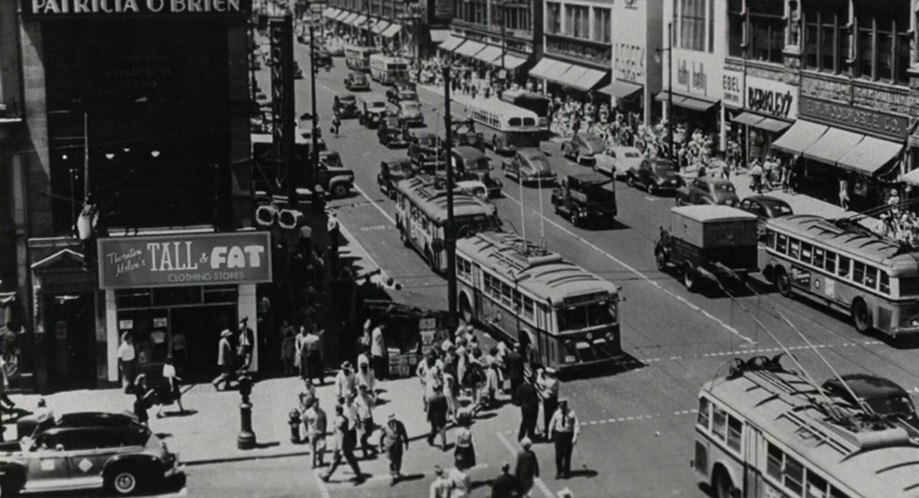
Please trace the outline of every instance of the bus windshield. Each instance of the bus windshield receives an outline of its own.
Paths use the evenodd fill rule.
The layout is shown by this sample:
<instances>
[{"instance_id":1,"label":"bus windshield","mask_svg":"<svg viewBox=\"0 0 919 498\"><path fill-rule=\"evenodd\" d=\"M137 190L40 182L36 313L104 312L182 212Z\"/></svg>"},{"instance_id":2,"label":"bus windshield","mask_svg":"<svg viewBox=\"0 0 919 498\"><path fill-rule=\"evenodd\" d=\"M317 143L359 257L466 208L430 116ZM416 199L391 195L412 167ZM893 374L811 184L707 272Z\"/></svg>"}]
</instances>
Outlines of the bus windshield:
<instances>
[{"instance_id":1,"label":"bus windshield","mask_svg":"<svg viewBox=\"0 0 919 498\"><path fill-rule=\"evenodd\" d=\"M615 323L615 313L613 307L607 301L565 308L557 311L559 332L571 331L591 327Z\"/></svg>"}]
</instances>

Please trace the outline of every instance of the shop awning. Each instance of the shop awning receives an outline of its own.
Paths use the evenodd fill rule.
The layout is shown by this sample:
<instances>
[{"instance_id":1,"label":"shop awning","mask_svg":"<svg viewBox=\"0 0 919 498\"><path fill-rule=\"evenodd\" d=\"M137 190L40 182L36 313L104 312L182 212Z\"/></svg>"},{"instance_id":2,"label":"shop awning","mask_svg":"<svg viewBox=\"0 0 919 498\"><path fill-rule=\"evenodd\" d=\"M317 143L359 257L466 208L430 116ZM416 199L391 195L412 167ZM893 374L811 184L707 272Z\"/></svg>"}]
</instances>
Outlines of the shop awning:
<instances>
[{"instance_id":1,"label":"shop awning","mask_svg":"<svg viewBox=\"0 0 919 498\"><path fill-rule=\"evenodd\" d=\"M557 82L563 85L582 91L588 91L592 89L606 76L605 72L583 66L572 64L570 68L564 73L559 76Z\"/></svg>"},{"instance_id":2,"label":"shop awning","mask_svg":"<svg viewBox=\"0 0 919 498\"><path fill-rule=\"evenodd\" d=\"M919 186L919 167L899 177L899 181L915 186Z\"/></svg>"},{"instance_id":3,"label":"shop awning","mask_svg":"<svg viewBox=\"0 0 919 498\"><path fill-rule=\"evenodd\" d=\"M732 122L748 126L753 126L762 121L765 117L750 113L744 112L732 118Z\"/></svg>"},{"instance_id":4,"label":"shop awning","mask_svg":"<svg viewBox=\"0 0 919 498\"><path fill-rule=\"evenodd\" d=\"M773 148L792 154L801 154L816 141L827 131L828 127L826 126L804 120L797 120L783 135L773 142Z\"/></svg>"},{"instance_id":5,"label":"shop awning","mask_svg":"<svg viewBox=\"0 0 919 498\"><path fill-rule=\"evenodd\" d=\"M332 20L336 21L340 21L342 20L349 15L349 12L345 10L340 10L333 18Z\"/></svg>"},{"instance_id":6,"label":"shop awning","mask_svg":"<svg viewBox=\"0 0 919 498\"><path fill-rule=\"evenodd\" d=\"M351 25L355 27L363 28L368 18L364 15L360 15L355 18L355 19L351 21Z\"/></svg>"},{"instance_id":7,"label":"shop awning","mask_svg":"<svg viewBox=\"0 0 919 498\"><path fill-rule=\"evenodd\" d=\"M896 158L902 151L904 146L903 144L867 136L840 159L837 164L840 167L872 175Z\"/></svg>"},{"instance_id":8,"label":"shop awning","mask_svg":"<svg viewBox=\"0 0 919 498\"><path fill-rule=\"evenodd\" d=\"M511 55L512 54L505 54L504 59L504 65L507 70L515 70L526 62L526 59ZM496 63L500 65L500 57Z\"/></svg>"},{"instance_id":9,"label":"shop awning","mask_svg":"<svg viewBox=\"0 0 919 498\"><path fill-rule=\"evenodd\" d=\"M488 45L474 56L475 59L491 64L496 63L494 64L500 65L500 60L502 49L498 47L492 45Z\"/></svg>"},{"instance_id":10,"label":"shop awning","mask_svg":"<svg viewBox=\"0 0 919 498\"><path fill-rule=\"evenodd\" d=\"M440 44L438 48L442 50L448 51L452 51L464 41L464 38L454 36L451 34Z\"/></svg>"},{"instance_id":11,"label":"shop awning","mask_svg":"<svg viewBox=\"0 0 919 498\"><path fill-rule=\"evenodd\" d=\"M707 112L718 103L718 101L705 99L700 97L695 97L685 96L674 93L672 96L672 102L674 106L682 107L688 109L701 112ZM668 92L665 90L658 94L655 98L658 102L666 102L668 99Z\"/></svg>"},{"instance_id":12,"label":"shop awning","mask_svg":"<svg viewBox=\"0 0 919 498\"><path fill-rule=\"evenodd\" d=\"M382 34L391 24L389 21L383 20L379 20L370 30L375 34Z\"/></svg>"},{"instance_id":13,"label":"shop awning","mask_svg":"<svg viewBox=\"0 0 919 498\"><path fill-rule=\"evenodd\" d=\"M455 53L464 56L473 57L485 48L485 45L479 42L474 41L470 40L466 40L466 42L459 46L455 51Z\"/></svg>"},{"instance_id":14,"label":"shop awning","mask_svg":"<svg viewBox=\"0 0 919 498\"><path fill-rule=\"evenodd\" d=\"M323 12L323 17L329 19L334 19L341 12L339 9L332 7L327 7Z\"/></svg>"},{"instance_id":15,"label":"shop awning","mask_svg":"<svg viewBox=\"0 0 919 498\"><path fill-rule=\"evenodd\" d=\"M831 127L809 147L803 153L804 157L809 159L834 165L860 142L864 139L864 135L848 131L838 128Z\"/></svg>"},{"instance_id":16,"label":"shop awning","mask_svg":"<svg viewBox=\"0 0 919 498\"><path fill-rule=\"evenodd\" d=\"M642 85L618 80L614 80L613 82L599 90L599 92L621 99L626 98L641 91L643 87Z\"/></svg>"},{"instance_id":17,"label":"shop awning","mask_svg":"<svg viewBox=\"0 0 919 498\"><path fill-rule=\"evenodd\" d=\"M446 29L430 29L430 38L433 43L441 43L445 41L450 37L450 30Z\"/></svg>"},{"instance_id":18,"label":"shop awning","mask_svg":"<svg viewBox=\"0 0 919 498\"><path fill-rule=\"evenodd\" d=\"M337 20L344 24L351 25L353 20L357 18L358 14L354 13L346 13L348 14L343 17Z\"/></svg>"},{"instance_id":19,"label":"shop awning","mask_svg":"<svg viewBox=\"0 0 919 498\"><path fill-rule=\"evenodd\" d=\"M400 32L402 25L397 23L393 23L386 28L382 33L382 36L386 38L391 38Z\"/></svg>"},{"instance_id":20,"label":"shop awning","mask_svg":"<svg viewBox=\"0 0 919 498\"><path fill-rule=\"evenodd\" d=\"M792 123L780 120L766 117L759 122L752 126L759 129L764 130L775 133L781 132L788 128Z\"/></svg>"}]
</instances>

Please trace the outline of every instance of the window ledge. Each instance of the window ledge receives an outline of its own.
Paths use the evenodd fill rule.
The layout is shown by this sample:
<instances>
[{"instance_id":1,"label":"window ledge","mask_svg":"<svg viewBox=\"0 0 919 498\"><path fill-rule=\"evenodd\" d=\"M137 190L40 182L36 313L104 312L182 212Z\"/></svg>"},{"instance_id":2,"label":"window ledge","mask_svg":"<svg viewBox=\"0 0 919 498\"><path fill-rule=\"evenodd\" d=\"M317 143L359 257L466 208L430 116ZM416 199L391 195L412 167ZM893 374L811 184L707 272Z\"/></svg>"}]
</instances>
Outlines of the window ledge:
<instances>
[{"instance_id":1,"label":"window ledge","mask_svg":"<svg viewBox=\"0 0 919 498\"><path fill-rule=\"evenodd\" d=\"M802 55L802 51L800 47L796 45L787 45L783 50L783 54L787 56L795 57L799 57Z\"/></svg>"},{"instance_id":2,"label":"window ledge","mask_svg":"<svg viewBox=\"0 0 919 498\"><path fill-rule=\"evenodd\" d=\"M919 62L914 62L907 70L908 74L911 76L915 77L919 77Z\"/></svg>"}]
</instances>

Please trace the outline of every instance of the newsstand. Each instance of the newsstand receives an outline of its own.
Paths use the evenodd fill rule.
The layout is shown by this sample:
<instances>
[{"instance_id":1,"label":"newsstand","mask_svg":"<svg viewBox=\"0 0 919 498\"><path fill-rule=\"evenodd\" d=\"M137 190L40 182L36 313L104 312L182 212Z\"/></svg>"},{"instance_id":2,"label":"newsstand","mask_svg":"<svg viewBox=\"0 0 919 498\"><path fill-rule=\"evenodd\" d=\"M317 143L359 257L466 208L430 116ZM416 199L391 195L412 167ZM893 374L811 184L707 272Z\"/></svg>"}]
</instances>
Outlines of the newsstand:
<instances>
[{"instance_id":1,"label":"newsstand","mask_svg":"<svg viewBox=\"0 0 919 498\"><path fill-rule=\"evenodd\" d=\"M439 311L434 311L383 300L365 300L368 315L373 324L385 324L384 340L387 347L388 361L388 377L393 378L407 378L413 375L419 362L429 350L436 348L449 334L444 328L446 313Z\"/></svg>"}]
</instances>

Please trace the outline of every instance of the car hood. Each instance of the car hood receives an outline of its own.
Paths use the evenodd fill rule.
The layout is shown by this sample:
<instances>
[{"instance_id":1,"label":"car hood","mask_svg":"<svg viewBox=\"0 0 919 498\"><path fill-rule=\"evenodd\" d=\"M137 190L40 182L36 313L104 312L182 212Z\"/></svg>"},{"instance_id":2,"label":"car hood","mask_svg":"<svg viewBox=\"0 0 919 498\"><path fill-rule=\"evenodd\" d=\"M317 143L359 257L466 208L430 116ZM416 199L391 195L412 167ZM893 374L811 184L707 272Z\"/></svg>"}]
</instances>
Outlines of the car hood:
<instances>
[{"instance_id":1,"label":"car hood","mask_svg":"<svg viewBox=\"0 0 919 498\"><path fill-rule=\"evenodd\" d=\"M419 109L403 109L402 108L401 113L403 116L413 118L418 117L422 115L422 111Z\"/></svg>"},{"instance_id":2,"label":"car hood","mask_svg":"<svg viewBox=\"0 0 919 498\"><path fill-rule=\"evenodd\" d=\"M587 142L583 147L586 151L592 154L600 154L604 152L605 148L602 143L595 143Z\"/></svg>"}]
</instances>

